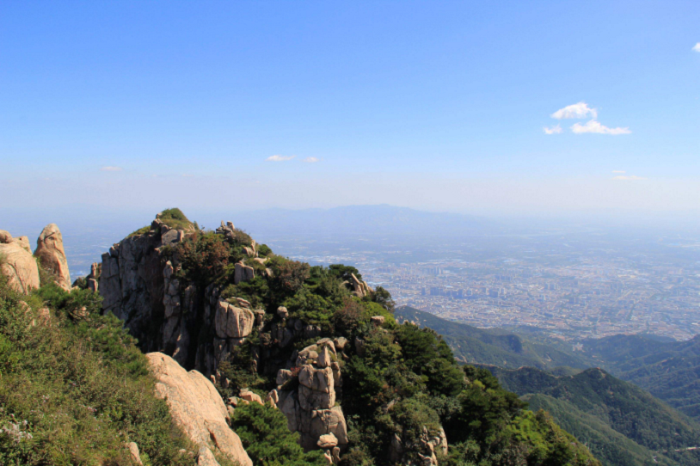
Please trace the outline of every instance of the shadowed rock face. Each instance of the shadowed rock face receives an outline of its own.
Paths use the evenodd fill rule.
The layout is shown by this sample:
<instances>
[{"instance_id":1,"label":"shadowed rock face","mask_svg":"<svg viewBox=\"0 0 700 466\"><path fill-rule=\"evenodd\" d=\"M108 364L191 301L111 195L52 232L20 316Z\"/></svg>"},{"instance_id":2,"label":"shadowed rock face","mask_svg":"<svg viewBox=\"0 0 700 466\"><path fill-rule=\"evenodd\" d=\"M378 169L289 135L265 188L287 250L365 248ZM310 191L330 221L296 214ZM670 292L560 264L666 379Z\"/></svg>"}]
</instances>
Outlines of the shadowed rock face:
<instances>
[{"instance_id":1,"label":"shadowed rock face","mask_svg":"<svg viewBox=\"0 0 700 466\"><path fill-rule=\"evenodd\" d=\"M0 272L7 277L9 286L19 292L27 294L33 289L37 289L40 285L39 270L35 259L32 255L28 238L26 237L13 238L8 232L0 229Z\"/></svg>"},{"instance_id":2,"label":"shadowed rock face","mask_svg":"<svg viewBox=\"0 0 700 466\"><path fill-rule=\"evenodd\" d=\"M114 245L109 252L102 255L102 269L99 284L99 291L103 298L103 308L105 312L111 312L123 321L132 335L139 339L143 351L163 350L161 326L164 320L164 263L159 249L165 244L160 231L146 234L131 236Z\"/></svg>"},{"instance_id":3,"label":"shadowed rock face","mask_svg":"<svg viewBox=\"0 0 700 466\"><path fill-rule=\"evenodd\" d=\"M210 452L202 452L201 447L211 450L216 448L241 466L252 466L253 463L245 451L237 434L231 430L226 421L228 414L227 408L213 384L197 371L188 372L169 356L161 353L150 353L146 355L151 369L157 380L155 389L158 397L166 399L174 421L185 433L190 440L200 446L200 457L207 459L209 465L217 464Z\"/></svg>"},{"instance_id":4,"label":"shadowed rock face","mask_svg":"<svg viewBox=\"0 0 700 466\"><path fill-rule=\"evenodd\" d=\"M69 270L64 248L63 243L62 235L57 225L52 223L46 226L42 231L37 241L37 247L34 254L40 262L43 268L54 275L57 284L67 291L71 290L71 283Z\"/></svg>"}]
</instances>

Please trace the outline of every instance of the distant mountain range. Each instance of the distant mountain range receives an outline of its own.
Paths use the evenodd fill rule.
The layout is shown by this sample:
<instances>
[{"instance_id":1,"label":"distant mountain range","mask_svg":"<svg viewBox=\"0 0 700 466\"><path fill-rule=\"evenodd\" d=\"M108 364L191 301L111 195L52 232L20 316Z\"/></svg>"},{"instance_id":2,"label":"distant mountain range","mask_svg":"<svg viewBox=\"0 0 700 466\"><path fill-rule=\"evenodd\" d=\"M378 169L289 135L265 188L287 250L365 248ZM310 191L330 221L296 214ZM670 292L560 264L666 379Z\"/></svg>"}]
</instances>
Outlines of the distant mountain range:
<instances>
[{"instance_id":1,"label":"distant mountain range","mask_svg":"<svg viewBox=\"0 0 700 466\"><path fill-rule=\"evenodd\" d=\"M666 342L651 336L617 336L596 340L585 340L583 351L570 351L543 343L532 342L522 336L495 329L480 329L464 324L448 321L411 307L399 307L395 313L397 320L431 328L443 336L460 362L488 367L505 388L516 393L529 403L532 410L543 409L551 413L556 421L589 447L604 464L619 466L666 464L700 465L700 450L685 450L700 445L700 423L673 408L677 407L689 415L696 416L700 359L700 337L686 342ZM622 380L600 368L604 368L626 380Z\"/></svg>"},{"instance_id":2,"label":"distant mountain range","mask_svg":"<svg viewBox=\"0 0 700 466\"><path fill-rule=\"evenodd\" d=\"M321 209L317 208L300 210L270 209L239 213L235 214L234 223L244 229L257 235L272 236L270 235L331 236L367 235L374 236L390 235L399 237L406 236L458 236L468 234L482 233L486 230L492 230L498 227L497 223L479 217L450 213L425 212L409 208L386 205L360 205Z\"/></svg>"}]
</instances>

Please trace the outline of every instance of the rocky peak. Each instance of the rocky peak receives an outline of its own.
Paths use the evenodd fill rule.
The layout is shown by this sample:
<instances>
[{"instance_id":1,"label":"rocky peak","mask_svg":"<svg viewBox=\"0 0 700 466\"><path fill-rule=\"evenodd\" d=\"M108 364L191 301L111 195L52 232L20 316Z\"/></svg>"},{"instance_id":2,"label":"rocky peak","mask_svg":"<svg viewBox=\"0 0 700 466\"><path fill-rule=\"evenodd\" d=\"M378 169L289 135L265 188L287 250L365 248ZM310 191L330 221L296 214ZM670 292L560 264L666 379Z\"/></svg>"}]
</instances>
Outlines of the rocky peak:
<instances>
[{"instance_id":1,"label":"rocky peak","mask_svg":"<svg viewBox=\"0 0 700 466\"><path fill-rule=\"evenodd\" d=\"M70 274L64 248L62 235L57 225L52 223L43 229L37 241L37 247L34 254L41 264L43 268L53 275L57 284L65 290L70 290L71 286Z\"/></svg>"},{"instance_id":2,"label":"rocky peak","mask_svg":"<svg viewBox=\"0 0 700 466\"><path fill-rule=\"evenodd\" d=\"M40 285L39 270L35 259L32 255L29 243L29 239L25 236L17 238L13 238L9 232L0 229L0 272L7 277L9 286L19 292L27 294L33 289L37 289Z\"/></svg>"}]
</instances>

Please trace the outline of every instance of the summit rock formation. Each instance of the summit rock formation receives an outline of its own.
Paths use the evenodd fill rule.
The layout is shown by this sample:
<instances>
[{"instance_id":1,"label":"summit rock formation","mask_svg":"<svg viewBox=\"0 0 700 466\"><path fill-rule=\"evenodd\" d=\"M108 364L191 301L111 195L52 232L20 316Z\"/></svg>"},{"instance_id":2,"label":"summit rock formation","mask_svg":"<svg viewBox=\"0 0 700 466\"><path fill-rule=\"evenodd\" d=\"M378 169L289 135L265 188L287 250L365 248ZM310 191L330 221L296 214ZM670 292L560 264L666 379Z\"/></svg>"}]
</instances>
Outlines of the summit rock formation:
<instances>
[{"instance_id":1,"label":"summit rock formation","mask_svg":"<svg viewBox=\"0 0 700 466\"><path fill-rule=\"evenodd\" d=\"M0 229L0 272L7 277L8 283L12 288L19 292L27 294L33 289L39 288L40 282L39 270L35 259L32 255L29 243L29 239L25 236L13 238L9 232Z\"/></svg>"},{"instance_id":2,"label":"summit rock formation","mask_svg":"<svg viewBox=\"0 0 700 466\"><path fill-rule=\"evenodd\" d=\"M53 275L55 280L56 284L66 290L70 290L71 286L70 274L64 248L62 235L57 225L52 222L43 229L37 241L37 247L34 253L35 257L39 260L43 268Z\"/></svg>"}]
</instances>

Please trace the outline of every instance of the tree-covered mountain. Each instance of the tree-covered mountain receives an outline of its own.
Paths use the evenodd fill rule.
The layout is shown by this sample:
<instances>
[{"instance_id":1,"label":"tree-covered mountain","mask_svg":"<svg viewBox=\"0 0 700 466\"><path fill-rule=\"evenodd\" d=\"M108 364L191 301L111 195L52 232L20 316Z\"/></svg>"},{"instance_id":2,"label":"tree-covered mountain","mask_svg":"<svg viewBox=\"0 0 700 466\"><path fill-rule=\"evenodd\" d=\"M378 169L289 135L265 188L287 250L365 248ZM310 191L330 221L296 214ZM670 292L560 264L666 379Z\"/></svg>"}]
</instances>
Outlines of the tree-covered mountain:
<instances>
[{"instance_id":1,"label":"tree-covered mountain","mask_svg":"<svg viewBox=\"0 0 700 466\"><path fill-rule=\"evenodd\" d=\"M501 367L516 368L523 366L528 366L540 368L552 368L563 366L578 368L588 367L584 362L574 355L548 345L531 342L517 335L496 329L480 329L466 324L449 321L420 310L406 306L396 308L396 319L402 322L411 322L420 326L433 329L444 338L460 362L493 365Z\"/></svg>"},{"instance_id":2,"label":"tree-covered mountain","mask_svg":"<svg viewBox=\"0 0 700 466\"><path fill-rule=\"evenodd\" d=\"M618 379L598 368L587 369L575 375L558 377L538 369L525 367L515 370L492 367L488 369L498 378L504 388L513 391L529 402L533 409L543 409L549 412L557 422L576 435L579 440L585 443L604 464L635 465L660 463L665 464L700 464L700 453L686 448L700 446L700 425L633 384Z\"/></svg>"},{"instance_id":3,"label":"tree-covered mountain","mask_svg":"<svg viewBox=\"0 0 700 466\"><path fill-rule=\"evenodd\" d=\"M688 452L681 454L673 450L700 445L700 425L638 387L597 369L582 369L598 366L609 367L643 387L642 383L653 381L661 387L675 387L675 393L684 400L696 394L693 390L684 391L693 377L695 339L685 343L665 342L645 336L618 336L584 342L584 351L571 352L562 347L531 342L522 337L496 329L479 329L468 325L448 321L410 307L396 309L397 320L413 322L441 333L461 362L487 366L499 379L503 387L520 395L534 411L542 409L550 413L557 422L587 445L604 464L616 465L667 464L699 464L700 455ZM660 369L685 367L685 377L674 377ZM646 379L641 375L652 373Z\"/></svg>"},{"instance_id":4,"label":"tree-covered mountain","mask_svg":"<svg viewBox=\"0 0 700 466\"><path fill-rule=\"evenodd\" d=\"M271 420L270 413L241 408L238 396L250 402L261 401L286 417L288 430L299 433L300 444L307 450L321 449L329 462L351 465L433 464L464 465L468 464L591 465L600 464L587 449L559 427L545 412L530 412L515 394L503 390L487 370L459 366L447 344L434 331L396 322L392 298L384 288L370 289L357 269L337 264L329 267L313 266L281 257L229 222L212 231L201 229L178 211L169 209L148 226L135 231L102 256L98 289L104 299L103 310L120 318L145 351L163 351L187 369L195 369L209 377L234 412L233 425L241 430L241 437L255 463L266 465L292 465L278 449L254 444L257 439L279 438L279 422L256 421L256 416Z\"/></svg>"},{"instance_id":5,"label":"tree-covered mountain","mask_svg":"<svg viewBox=\"0 0 700 466\"><path fill-rule=\"evenodd\" d=\"M597 340L587 340L583 342L583 355L590 361L604 368L622 379L636 384L680 411L697 420L700 419L700 335L688 341L678 342L660 341L651 337L642 335L618 335Z\"/></svg>"}]
</instances>

